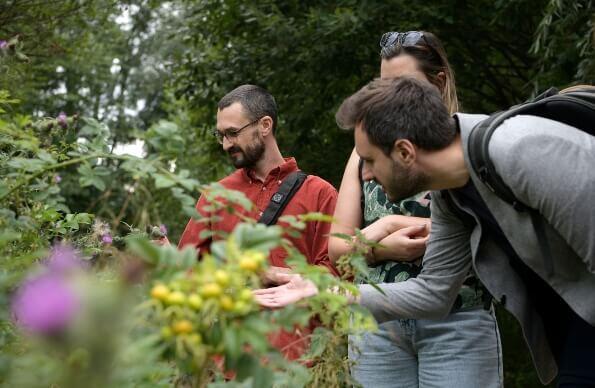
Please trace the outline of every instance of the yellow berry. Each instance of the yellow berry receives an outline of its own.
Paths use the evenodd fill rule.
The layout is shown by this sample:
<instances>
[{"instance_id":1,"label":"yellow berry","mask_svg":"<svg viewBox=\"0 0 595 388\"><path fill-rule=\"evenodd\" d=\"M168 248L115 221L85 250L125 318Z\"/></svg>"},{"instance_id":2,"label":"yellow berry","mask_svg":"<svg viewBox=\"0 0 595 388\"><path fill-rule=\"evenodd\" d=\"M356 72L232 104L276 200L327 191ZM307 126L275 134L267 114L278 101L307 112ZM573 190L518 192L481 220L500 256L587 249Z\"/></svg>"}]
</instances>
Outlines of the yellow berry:
<instances>
[{"instance_id":1,"label":"yellow berry","mask_svg":"<svg viewBox=\"0 0 595 388\"><path fill-rule=\"evenodd\" d=\"M192 323L188 320L182 320L175 322L172 326L172 331L176 334L188 334L192 332L193 328Z\"/></svg>"},{"instance_id":2,"label":"yellow berry","mask_svg":"<svg viewBox=\"0 0 595 388\"><path fill-rule=\"evenodd\" d=\"M242 257L239 262L239 264L240 268L244 270L253 272L257 270L259 266L258 262L252 258L248 257Z\"/></svg>"},{"instance_id":3,"label":"yellow berry","mask_svg":"<svg viewBox=\"0 0 595 388\"><path fill-rule=\"evenodd\" d=\"M248 312L248 311L250 307L245 301L240 300L235 303L233 310L233 311L240 314L244 314L244 313Z\"/></svg>"},{"instance_id":4,"label":"yellow berry","mask_svg":"<svg viewBox=\"0 0 595 388\"><path fill-rule=\"evenodd\" d=\"M202 340L202 337L197 333L193 333L187 337L187 341L192 345L197 345L201 344Z\"/></svg>"},{"instance_id":5,"label":"yellow berry","mask_svg":"<svg viewBox=\"0 0 595 388\"><path fill-rule=\"evenodd\" d=\"M173 305L179 305L184 304L184 303L186 299L185 295L181 292L179 291L173 291L175 292L171 292L167 298L167 303Z\"/></svg>"},{"instance_id":6,"label":"yellow berry","mask_svg":"<svg viewBox=\"0 0 595 388\"><path fill-rule=\"evenodd\" d=\"M160 284L155 286L151 289L151 297L158 300L165 301L166 301L170 293L170 291L168 287L164 285Z\"/></svg>"},{"instance_id":7,"label":"yellow berry","mask_svg":"<svg viewBox=\"0 0 595 388\"><path fill-rule=\"evenodd\" d=\"M197 294L190 294L187 300L188 304L188 305L194 309L198 310L202 307L203 301L201 297Z\"/></svg>"},{"instance_id":8,"label":"yellow berry","mask_svg":"<svg viewBox=\"0 0 595 388\"><path fill-rule=\"evenodd\" d=\"M234 304L232 299L231 297L227 295L223 295L219 300L220 305L222 309L226 311L230 311L234 308Z\"/></svg>"},{"instance_id":9,"label":"yellow berry","mask_svg":"<svg viewBox=\"0 0 595 388\"><path fill-rule=\"evenodd\" d=\"M204 285L203 285L201 289L201 295L205 298L212 298L220 296L222 293L222 288L216 283L208 283Z\"/></svg>"},{"instance_id":10,"label":"yellow berry","mask_svg":"<svg viewBox=\"0 0 595 388\"><path fill-rule=\"evenodd\" d=\"M221 287L225 287L229 284L230 280L230 277L228 273L222 270L216 270L214 274L215 280Z\"/></svg>"},{"instance_id":11,"label":"yellow berry","mask_svg":"<svg viewBox=\"0 0 595 388\"><path fill-rule=\"evenodd\" d=\"M248 289L242 289L239 294L239 298L241 301L248 302L252 300L253 298L252 291Z\"/></svg>"},{"instance_id":12,"label":"yellow berry","mask_svg":"<svg viewBox=\"0 0 595 388\"><path fill-rule=\"evenodd\" d=\"M261 264L265 261L266 257L264 253L257 251L251 250L249 250L245 252L243 256L246 257L248 257L254 260L260 264Z\"/></svg>"}]
</instances>

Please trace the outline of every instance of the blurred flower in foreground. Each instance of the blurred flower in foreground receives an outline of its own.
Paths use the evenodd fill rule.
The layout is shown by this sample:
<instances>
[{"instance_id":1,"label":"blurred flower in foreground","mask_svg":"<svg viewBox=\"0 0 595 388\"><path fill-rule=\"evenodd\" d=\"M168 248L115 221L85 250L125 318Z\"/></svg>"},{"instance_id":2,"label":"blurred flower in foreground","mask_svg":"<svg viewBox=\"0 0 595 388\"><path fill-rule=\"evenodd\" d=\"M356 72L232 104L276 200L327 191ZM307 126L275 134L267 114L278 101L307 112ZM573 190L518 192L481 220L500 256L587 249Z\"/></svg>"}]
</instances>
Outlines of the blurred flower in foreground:
<instances>
[{"instance_id":1,"label":"blurred flower in foreground","mask_svg":"<svg viewBox=\"0 0 595 388\"><path fill-rule=\"evenodd\" d=\"M79 300L61 275L45 274L36 278L30 280L23 284L15 296L13 303L13 311L17 324L29 331L40 334L52 334L58 332L67 327L72 320L79 308Z\"/></svg>"},{"instance_id":2,"label":"blurred flower in foreground","mask_svg":"<svg viewBox=\"0 0 595 388\"><path fill-rule=\"evenodd\" d=\"M167 227L166 228L165 224L161 224L159 227L160 230L163 235L167 236L168 232Z\"/></svg>"},{"instance_id":3,"label":"blurred flower in foreground","mask_svg":"<svg viewBox=\"0 0 595 388\"><path fill-rule=\"evenodd\" d=\"M0 49L6 49L8 46L8 42L5 40L0 40Z\"/></svg>"},{"instance_id":4,"label":"blurred flower in foreground","mask_svg":"<svg viewBox=\"0 0 595 388\"><path fill-rule=\"evenodd\" d=\"M67 120L67 116L64 112L60 112L60 113L57 118L57 121L59 125L63 128L66 128L68 125Z\"/></svg>"},{"instance_id":5,"label":"blurred flower in foreground","mask_svg":"<svg viewBox=\"0 0 595 388\"><path fill-rule=\"evenodd\" d=\"M65 245L58 245L53 248L42 272L36 276L25 281L18 290L13 300L12 307L13 314L18 325L27 330L34 333L47 335L61 332L69 325L79 310L80 301L69 282L68 275L83 268L84 264L73 248Z\"/></svg>"},{"instance_id":6,"label":"blurred flower in foreground","mask_svg":"<svg viewBox=\"0 0 595 388\"><path fill-rule=\"evenodd\" d=\"M59 183L63 180L62 179L60 175L55 175L54 178L54 182L58 184Z\"/></svg>"}]
</instances>

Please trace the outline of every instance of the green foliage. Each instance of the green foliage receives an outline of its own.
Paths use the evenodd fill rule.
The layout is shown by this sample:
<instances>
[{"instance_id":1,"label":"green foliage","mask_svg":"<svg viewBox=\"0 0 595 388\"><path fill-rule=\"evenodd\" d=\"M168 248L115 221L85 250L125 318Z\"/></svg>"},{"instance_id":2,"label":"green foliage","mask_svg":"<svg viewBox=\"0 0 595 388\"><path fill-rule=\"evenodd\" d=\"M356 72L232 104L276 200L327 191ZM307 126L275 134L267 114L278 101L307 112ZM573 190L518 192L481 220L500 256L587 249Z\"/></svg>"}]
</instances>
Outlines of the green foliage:
<instances>
[{"instance_id":1,"label":"green foliage","mask_svg":"<svg viewBox=\"0 0 595 388\"><path fill-rule=\"evenodd\" d=\"M572 1L550 0L547 5L546 10L537 28L536 37L530 51L539 58L539 74L535 82L537 91L541 87L545 87L550 83L555 83L557 79L566 79L568 84L593 84L595 80L595 6L592 0Z\"/></svg>"},{"instance_id":2,"label":"green foliage","mask_svg":"<svg viewBox=\"0 0 595 388\"><path fill-rule=\"evenodd\" d=\"M164 150L164 159L152 155L142 158L111 153L102 140L109 135L109 128L95 119L44 118L38 121L4 115L0 132L2 159L9 161L0 168L3 190L0 194L0 254L4 258L0 267L0 339L6 351L0 359L0 383L12 386L37 386L54 385L67 387L150 386L174 385L201 387L212 382L217 386L225 384L226 373L235 372L235 381L225 385L288 386L297 387L309 385L342 386L350 382L345 351L345 337L353 330L371 329L375 326L368 312L350 305L347 295L358 292L353 285L334 277L325 269L308 265L305 259L284 237L288 233L301 231L309 221L331 221L330 217L318 213L285 219L285 226L268 227L248 218L223 240L213 242L211 255L198 262L196 249L189 247L181 251L171 246L160 247L149 241L143 230L123 222L124 212L111 218L111 227L100 215L87 212L70 212L63 194L64 181L105 194L115 178L135 185L126 201L136 205L135 194L147 190L164 190L186 202L188 213L197 216L189 193L199 189L199 183L184 169L174 174L166 163L177 127L163 122L149 135L155 148ZM16 323L10 315L10 299L21 286L25 289L43 276L58 277L77 300L76 314L58 330L47 333L28 330ZM279 246L286 248L295 271L315 282L322 292L304 303L276 310L261 310L254 300L250 289L261 288L260 275L265 270L268 251ZM315 331L308 339L314 342L313 352L304 356L317 366L309 370L299 363L286 361L268 342L267 336L282 329L293 330L296 326L306 326L316 316L328 329ZM87 270L69 268L67 276L53 271L51 264L39 265L52 245L65 243L77 248L89 265ZM219 183L200 188L216 209L250 208L254 206L242 193L226 190ZM53 247L49 263L59 254ZM342 368L340 375L330 372L335 367Z\"/></svg>"},{"instance_id":3,"label":"green foliage","mask_svg":"<svg viewBox=\"0 0 595 388\"><path fill-rule=\"evenodd\" d=\"M351 148L352 134L337 129L333 115L340 101L379 73L378 39L384 31L420 29L431 31L443 40L455 73L463 111L490 112L525 100L547 87L593 82L595 73L593 1L544 0L455 2L353 1L241 1L59 0L45 3L26 0L7 0L0 6L0 88L0 276L0 347L22 354L29 344L21 343L8 316L8 297L34 263L44 257L53 241L65 240L80 248L97 269L99 278L112 280L129 255L144 254L150 262L152 279L171 279L184 268L193 267L193 252L154 248L142 238L152 225L167 224L171 241L176 241L188 217L197 216L194 205L200 190L212 198L223 198L245 208L253 206L239 193L229 193L216 185L199 185L219 178L233 170L211 133L215 123L216 100L241 83L254 83L267 87L276 98L281 112L277 136L284 155L296 156L301 168L338 183ZM319 311L331 325L314 333L311 358L319 360L312 375L298 365L284 365L285 374L255 371L256 358L241 359L249 372L237 370L245 379L238 387L271 382L284 387L310 378L309 384L333 385L347 377L344 353L345 314L340 308L353 287L343 282L340 295L323 293L308 306L309 311ZM126 350L112 356L125 366L109 379L119 385L171 385L173 371L161 361L160 338L125 330ZM504 341L506 385L529 386L537 383L519 332L507 316L499 315ZM235 234L236 245L252 244L263 252L278 243L288 247L278 228L258 229L249 219ZM37 354L38 359L17 359L23 365L45 365L12 385L46 382L64 357ZM119 145L134 140L144 141L145 156L139 158L115 153ZM306 267L296 254L295 266L324 287L339 287L336 281ZM297 237L311 216L282 218L285 234ZM367 271L362 251L345 261L346 275ZM226 240L213 245L212 253L223 262L228 254ZM284 322L307 316L302 309L279 311ZM0 360L0 376L6 376L11 360L4 352ZM76 349L69 349L75 366L86 357ZM102 242L106 233L113 236L113 245ZM128 242L130 253L119 252ZM237 341L237 336L228 338L229 346ZM229 209L229 202L213 205ZM179 386L188 383L178 375ZM142 365L152 365L153 375Z\"/></svg>"}]
</instances>

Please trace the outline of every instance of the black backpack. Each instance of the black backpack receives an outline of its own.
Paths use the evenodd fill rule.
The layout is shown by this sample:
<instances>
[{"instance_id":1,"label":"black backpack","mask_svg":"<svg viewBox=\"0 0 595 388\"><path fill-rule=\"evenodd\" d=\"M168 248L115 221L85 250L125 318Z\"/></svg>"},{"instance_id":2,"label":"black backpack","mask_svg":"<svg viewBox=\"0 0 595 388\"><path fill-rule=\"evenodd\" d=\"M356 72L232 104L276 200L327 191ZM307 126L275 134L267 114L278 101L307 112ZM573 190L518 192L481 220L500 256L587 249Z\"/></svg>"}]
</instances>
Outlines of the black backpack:
<instances>
[{"instance_id":1,"label":"black backpack","mask_svg":"<svg viewBox=\"0 0 595 388\"><path fill-rule=\"evenodd\" d=\"M496 195L511 205L518 211L525 211L530 213L540 245L545 264L545 268L549 275L553 274L553 263L549 246L543 226L543 219L537 211L520 202L506 185L496 171L490 158L488 148L490 140L494 132L506 120L517 115L530 115L542 117L564 123L595 136L595 86L578 86L561 93L555 88L551 88L542 94L527 102L513 107L509 110L495 113L475 126L470 133L468 150L471 167L485 185Z\"/></svg>"}]
</instances>

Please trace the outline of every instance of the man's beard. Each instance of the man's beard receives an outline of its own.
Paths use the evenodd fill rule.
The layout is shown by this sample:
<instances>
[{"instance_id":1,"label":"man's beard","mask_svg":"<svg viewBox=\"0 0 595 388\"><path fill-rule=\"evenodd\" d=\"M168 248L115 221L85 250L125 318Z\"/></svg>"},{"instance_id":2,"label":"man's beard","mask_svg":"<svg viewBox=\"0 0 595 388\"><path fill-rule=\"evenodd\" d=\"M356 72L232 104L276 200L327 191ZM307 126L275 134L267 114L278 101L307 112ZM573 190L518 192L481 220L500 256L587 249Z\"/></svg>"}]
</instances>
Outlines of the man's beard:
<instances>
[{"instance_id":1,"label":"man's beard","mask_svg":"<svg viewBox=\"0 0 595 388\"><path fill-rule=\"evenodd\" d=\"M239 146L234 146L228 150L229 155L231 156L233 165L237 168L250 168L254 167L257 162L261 160L265 150L265 146L264 142L256 135L253 143L246 146L245 150L240 148ZM236 152L239 153L235 157L231 155Z\"/></svg>"},{"instance_id":2,"label":"man's beard","mask_svg":"<svg viewBox=\"0 0 595 388\"><path fill-rule=\"evenodd\" d=\"M393 173L391 181L387 185L383 187L388 197L391 202L397 202L413 196L427 189L428 185L428 177L423 173L414 171L410 167L409 169L398 163L393 162Z\"/></svg>"}]
</instances>

